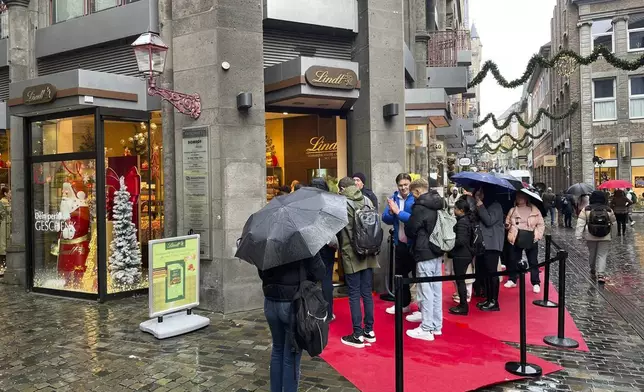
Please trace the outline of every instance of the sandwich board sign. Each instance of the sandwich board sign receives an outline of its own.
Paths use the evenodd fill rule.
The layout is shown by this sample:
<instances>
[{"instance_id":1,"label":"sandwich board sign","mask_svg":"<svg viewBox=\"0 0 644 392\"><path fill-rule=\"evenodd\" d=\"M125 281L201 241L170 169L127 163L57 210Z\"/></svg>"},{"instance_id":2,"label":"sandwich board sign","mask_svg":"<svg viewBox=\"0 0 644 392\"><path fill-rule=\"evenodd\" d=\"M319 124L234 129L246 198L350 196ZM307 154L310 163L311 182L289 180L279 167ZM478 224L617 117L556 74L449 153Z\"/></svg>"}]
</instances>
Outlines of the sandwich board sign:
<instances>
[{"instance_id":1,"label":"sandwich board sign","mask_svg":"<svg viewBox=\"0 0 644 392\"><path fill-rule=\"evenodd\" d=\"M149 271L149 315L150 319L140 324L140 329L162 339L187 333L205 327L210 324L210 319L192 313L192 308L199 305L200 247L200 238L198 234L150 241L148 245Z\"/></svg>"}]
</instances>

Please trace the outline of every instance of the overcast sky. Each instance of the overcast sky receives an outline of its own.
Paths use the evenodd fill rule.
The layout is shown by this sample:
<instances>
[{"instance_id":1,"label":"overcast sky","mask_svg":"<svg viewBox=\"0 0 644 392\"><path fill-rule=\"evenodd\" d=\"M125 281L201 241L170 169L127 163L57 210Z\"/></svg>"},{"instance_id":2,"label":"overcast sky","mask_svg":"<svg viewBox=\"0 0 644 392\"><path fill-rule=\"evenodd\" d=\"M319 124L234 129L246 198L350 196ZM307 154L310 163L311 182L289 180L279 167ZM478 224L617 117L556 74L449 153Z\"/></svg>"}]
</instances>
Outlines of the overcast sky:
<instances>
[{"instance_id":1,"label":"overcast sky","mask_svg":"<svg viewBox=\"0 0 644 392\"><path fill-rule=\"evenodd\" d=\"M523 73L531 56L539 51L540 47L550 41L550 24L556 0L470 0L470 22L475 24L483 45L482 52L482 61L493 60L497 65L502 75L509 81L520 77ZM511 89L505 89L497 84L490 72L481 86L481 118L491 112L498 117L511 105L521 99L522 87ZM493 130L490 122L482 129L488 133Z\"/></svg>"}]
</instances>

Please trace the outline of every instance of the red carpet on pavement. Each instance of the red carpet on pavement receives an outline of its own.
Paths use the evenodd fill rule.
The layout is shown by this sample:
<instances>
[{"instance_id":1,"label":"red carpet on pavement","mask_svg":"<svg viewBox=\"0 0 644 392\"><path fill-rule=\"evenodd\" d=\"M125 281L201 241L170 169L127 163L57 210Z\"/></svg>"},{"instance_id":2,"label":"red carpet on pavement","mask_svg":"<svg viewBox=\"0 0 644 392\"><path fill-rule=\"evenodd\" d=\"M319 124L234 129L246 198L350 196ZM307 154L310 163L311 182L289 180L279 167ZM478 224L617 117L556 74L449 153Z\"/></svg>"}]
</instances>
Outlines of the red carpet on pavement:
<instances>
[{"instance_id":1,"label":"red carpet on pavement","mask_svg":"<svg viewBox=\"0 0 644 392\"><path fill-rule=\"evenodd\" d=\"M448 313L447 309L455 305L452 299L452 295L455 290L454 285L450 282L444 282L443 287L443 306L445 320L453 321L464 325L476 331L498 340L508 342L519 342L519 287L509 289L502 286L507 280L504 276L504 281L501 285L499 297L500 312L482 312L476 308L476 302L483 299L473 298L469 308L470 312L468 316L456 316ZM544 308L533 305L531 301L543 298L543 294L534 294L530 282L529 274L526 274L526 299L527 345L548 346L542 341L545 336L557 334L558 308ZM565 337L572 338L580 343L578 350L589 352L588 348L581 333L577 328L573 319L566 309L565 316ZM558 302L558 294L555 288L550 284L549 299L554 302ZM543 282L543 272L540 280Z\"/></svg>"},{"instance_id":2,"label":"red carpet on pavement","mask_svg":"<svg viewBox=\"0 0 644 392\"><path fill-rule=\"evenodd\" d=\"M519 379L504 370L506 361L519 361L519 350L474 330L463 324L463 319L455 320L445 319L442 334L432 342L416 340L404 335L404 349L405 391L467 391L502 382ZM363 392L395 391L394 334L394 317L386 313L385 309L393 304L374 297L375 307L375 323L374 328L378 341L362 350L341 344L340 338L352 331L350 312L347 298L339 298L334 301L334 312L337 318L331 325L328 344L321 357ZM528 355L528 362L541 366L545 374L560 370L560 367L534 356ZM497 328L504 329L510 318L504 317L502 322L494 322ZM405 321L404 330L415 328L418 324Z\"/></svg>"}]
</instances>

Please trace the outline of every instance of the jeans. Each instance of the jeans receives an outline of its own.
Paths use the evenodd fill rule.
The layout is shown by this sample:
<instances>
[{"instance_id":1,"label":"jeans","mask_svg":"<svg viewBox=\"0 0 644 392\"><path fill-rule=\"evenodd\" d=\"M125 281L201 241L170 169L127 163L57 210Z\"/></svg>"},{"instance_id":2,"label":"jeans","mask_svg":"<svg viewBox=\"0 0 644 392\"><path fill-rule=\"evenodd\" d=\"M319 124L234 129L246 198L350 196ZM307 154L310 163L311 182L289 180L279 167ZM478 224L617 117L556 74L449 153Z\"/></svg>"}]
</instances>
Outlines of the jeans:
<instances>
[{"instance_id":1,"label":"jeans","mask_svg":"<svg viewBox=\"0 0 644 392\"><path fill-rule=\"evenodd\" d=\"M484 272L487 274L493 274L497 272L498 264L501 253L500 251L490 250L485 250L483 257L483 262ZM484 282L486 294L486 299L491 300L498 301L498 296L499 292L500 282L498 277L489 277L489 276L485 278Z\"/></svg>"},{"instance_id":2,"label":"jeans","mask_svg":"<svg viewBox=\"0 0 644 392\"><path fill-rule=\"evenodd\" d=\"M302 353L294 353L292 344L293 338L293 328L291 323L292 313L292 302L279 302L265 299L264 308L264 313L270 329L272 338L272 347L270 367L270 388L271 392L297 392L300 372L300 361Z\"/></svg>"},{"instance_id":3,"label":"jeans","mask_svg":"<svg viewBox=\"0 0 644 392\"><path fill-rule=\"evenodd\" d=\"M346 274L345 279L348 289L349 303L353 328L353 333L355 337L362 336L363 333L369 333L373 331L374 317L374 306L372 294L373 282L373 269L369 268L353 274ZM364 309L364 320L362 316L362 310L360 304L360 298L362 298ZM364 329L362 326L364 321Z\"/></svg>"},{"instance_id":4,"label":"jeans","mask_svg":"<svg viewBox=\"0 0 644 392\"><path fill-rule=\"evenodd\" d=\"M626 229L626 225L628 214L615 214L616 219L617 223L618 235L625 234Z\"/></svg>"},{"instance_id":5,"label":"jeans","mask_svg":"<svg viewBox=\"0 0 644 392\"><path fill-rule=\"evenodd\" d=\"M523 249L513 246L513 256L511 259L511 264L508 268L508 271L513 272L509 277L512 282L516 283L518 278L518 264L522 257L524 250L526 255L530 269L530 276L532 285L540 285L540 280L539 269L537 268L538 262L538 244L535 243L533 247L529 249Z\"/></svg>"},{"instance_id":6,"label":"jeans","mask_svg":"<svg viewBox=\"0 0 644 392\"><path fill-rule=\"evenodd\" d=\"M472 260L471 258L454 258L453 261L454 276L463 275L467 273L468 267ZM466 285L465 280L457 280L456 283L458 293L461 306L467 307L467 289Z\"/></svg>"},{"instance_id":7,"label":"jeans","mask_svg":"<svg viewBox=\"0 0 644 392\"><path fill-rule=\"evenodd\" d=\"M421 328L425 331L442 331L442 282L433 282L431 283L419 283L417 290L417 302L422 315L422 319ZM442 257L429 260L417 262L417 277L427 277L442 276Z\"/></svg>"},{"instance_id":8,"label":"jeans","mask_svg":"<svg viewBox=\"0 0 644 392\"><path fill-rule=\"evenodd\" d=\"M587 241L587 244L589 252L589 262L591 271L596 271L597 275L603 276L605 272L607 256L610 248L610 241Z\"/></svg>"},{"instance_id":9,"label":"jeans","mask_svg":"<svg viewBox=\"0 0 644 392\"><path fill-rule=\"evenodd\" d=\"M410 272L415 277L415 262L407 244L401 243L395 246L395 275L401 275L407 278ZM403 292L403 307L409 306L411 302L411 289L410 285L405 285Z\"/></svg>"},{"instance_id":10,"label":"jeans","mask_svg":"<svg viewBox=\"0 0 644 392\"><path fill-rule=\"evenodd\" d=\"M550 207L548 210L550 215L551 221L551 225L553 226L555 225L555 221L556 207Z\"/></svg>"},{"instance_id":11,"label":"jeans","mask_svg":"<svg viewBox=\"0 0 644 392\"><path fill-rule=\"evenodd\" d=\"M335 251L331 249L327 249L323 248L324 252L320 252L321 257L324 263L326 268L325 275L322 281L322 287L323 295L324 299L328 302L328 320L331 320L333 315L333 293L334 289L333 284L333 276L335 261Z\"/></svg>"}]
</instances>

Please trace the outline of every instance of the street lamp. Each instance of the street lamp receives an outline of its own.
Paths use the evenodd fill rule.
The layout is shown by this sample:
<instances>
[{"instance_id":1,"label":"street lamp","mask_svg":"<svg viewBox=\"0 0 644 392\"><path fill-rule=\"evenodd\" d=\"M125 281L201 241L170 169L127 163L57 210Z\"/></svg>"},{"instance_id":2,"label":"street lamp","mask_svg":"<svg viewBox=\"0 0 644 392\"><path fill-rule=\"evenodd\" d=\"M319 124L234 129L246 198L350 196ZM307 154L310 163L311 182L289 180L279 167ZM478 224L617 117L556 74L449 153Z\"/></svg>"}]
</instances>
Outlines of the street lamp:
<instances>
[{"instance_id":1,"label":"street lamp","mask_svg":"<svg viewBox=\"0 0 644 392\"><path fill-rule=\"evenodd\" d=\"M156 33L146 32L139 36L132 45L136 56L137 64L139 71L147 77L148 83L148 95L153 96L158 96L172 104L179 112L190 116L194 119L200 118L201 108L200 96L197 94L187 94L161 88L156 86L156 78L164 72L165 62L168 47Z\"/></svg>"},{"instance_id":2,"label":"street lamp","mask_svg":"<svg viewBox=\"0 0 644 392\"><path fill-rule=\"evenodd\" d=\"M603 166L606 162L606 160L596 155L595 155L592 160L594 164L598 166L599 168L598 180L597 183L600 184L602 183L602 177L601 179L602 173L602 164Z\"/></svg>"}]
</instances>

